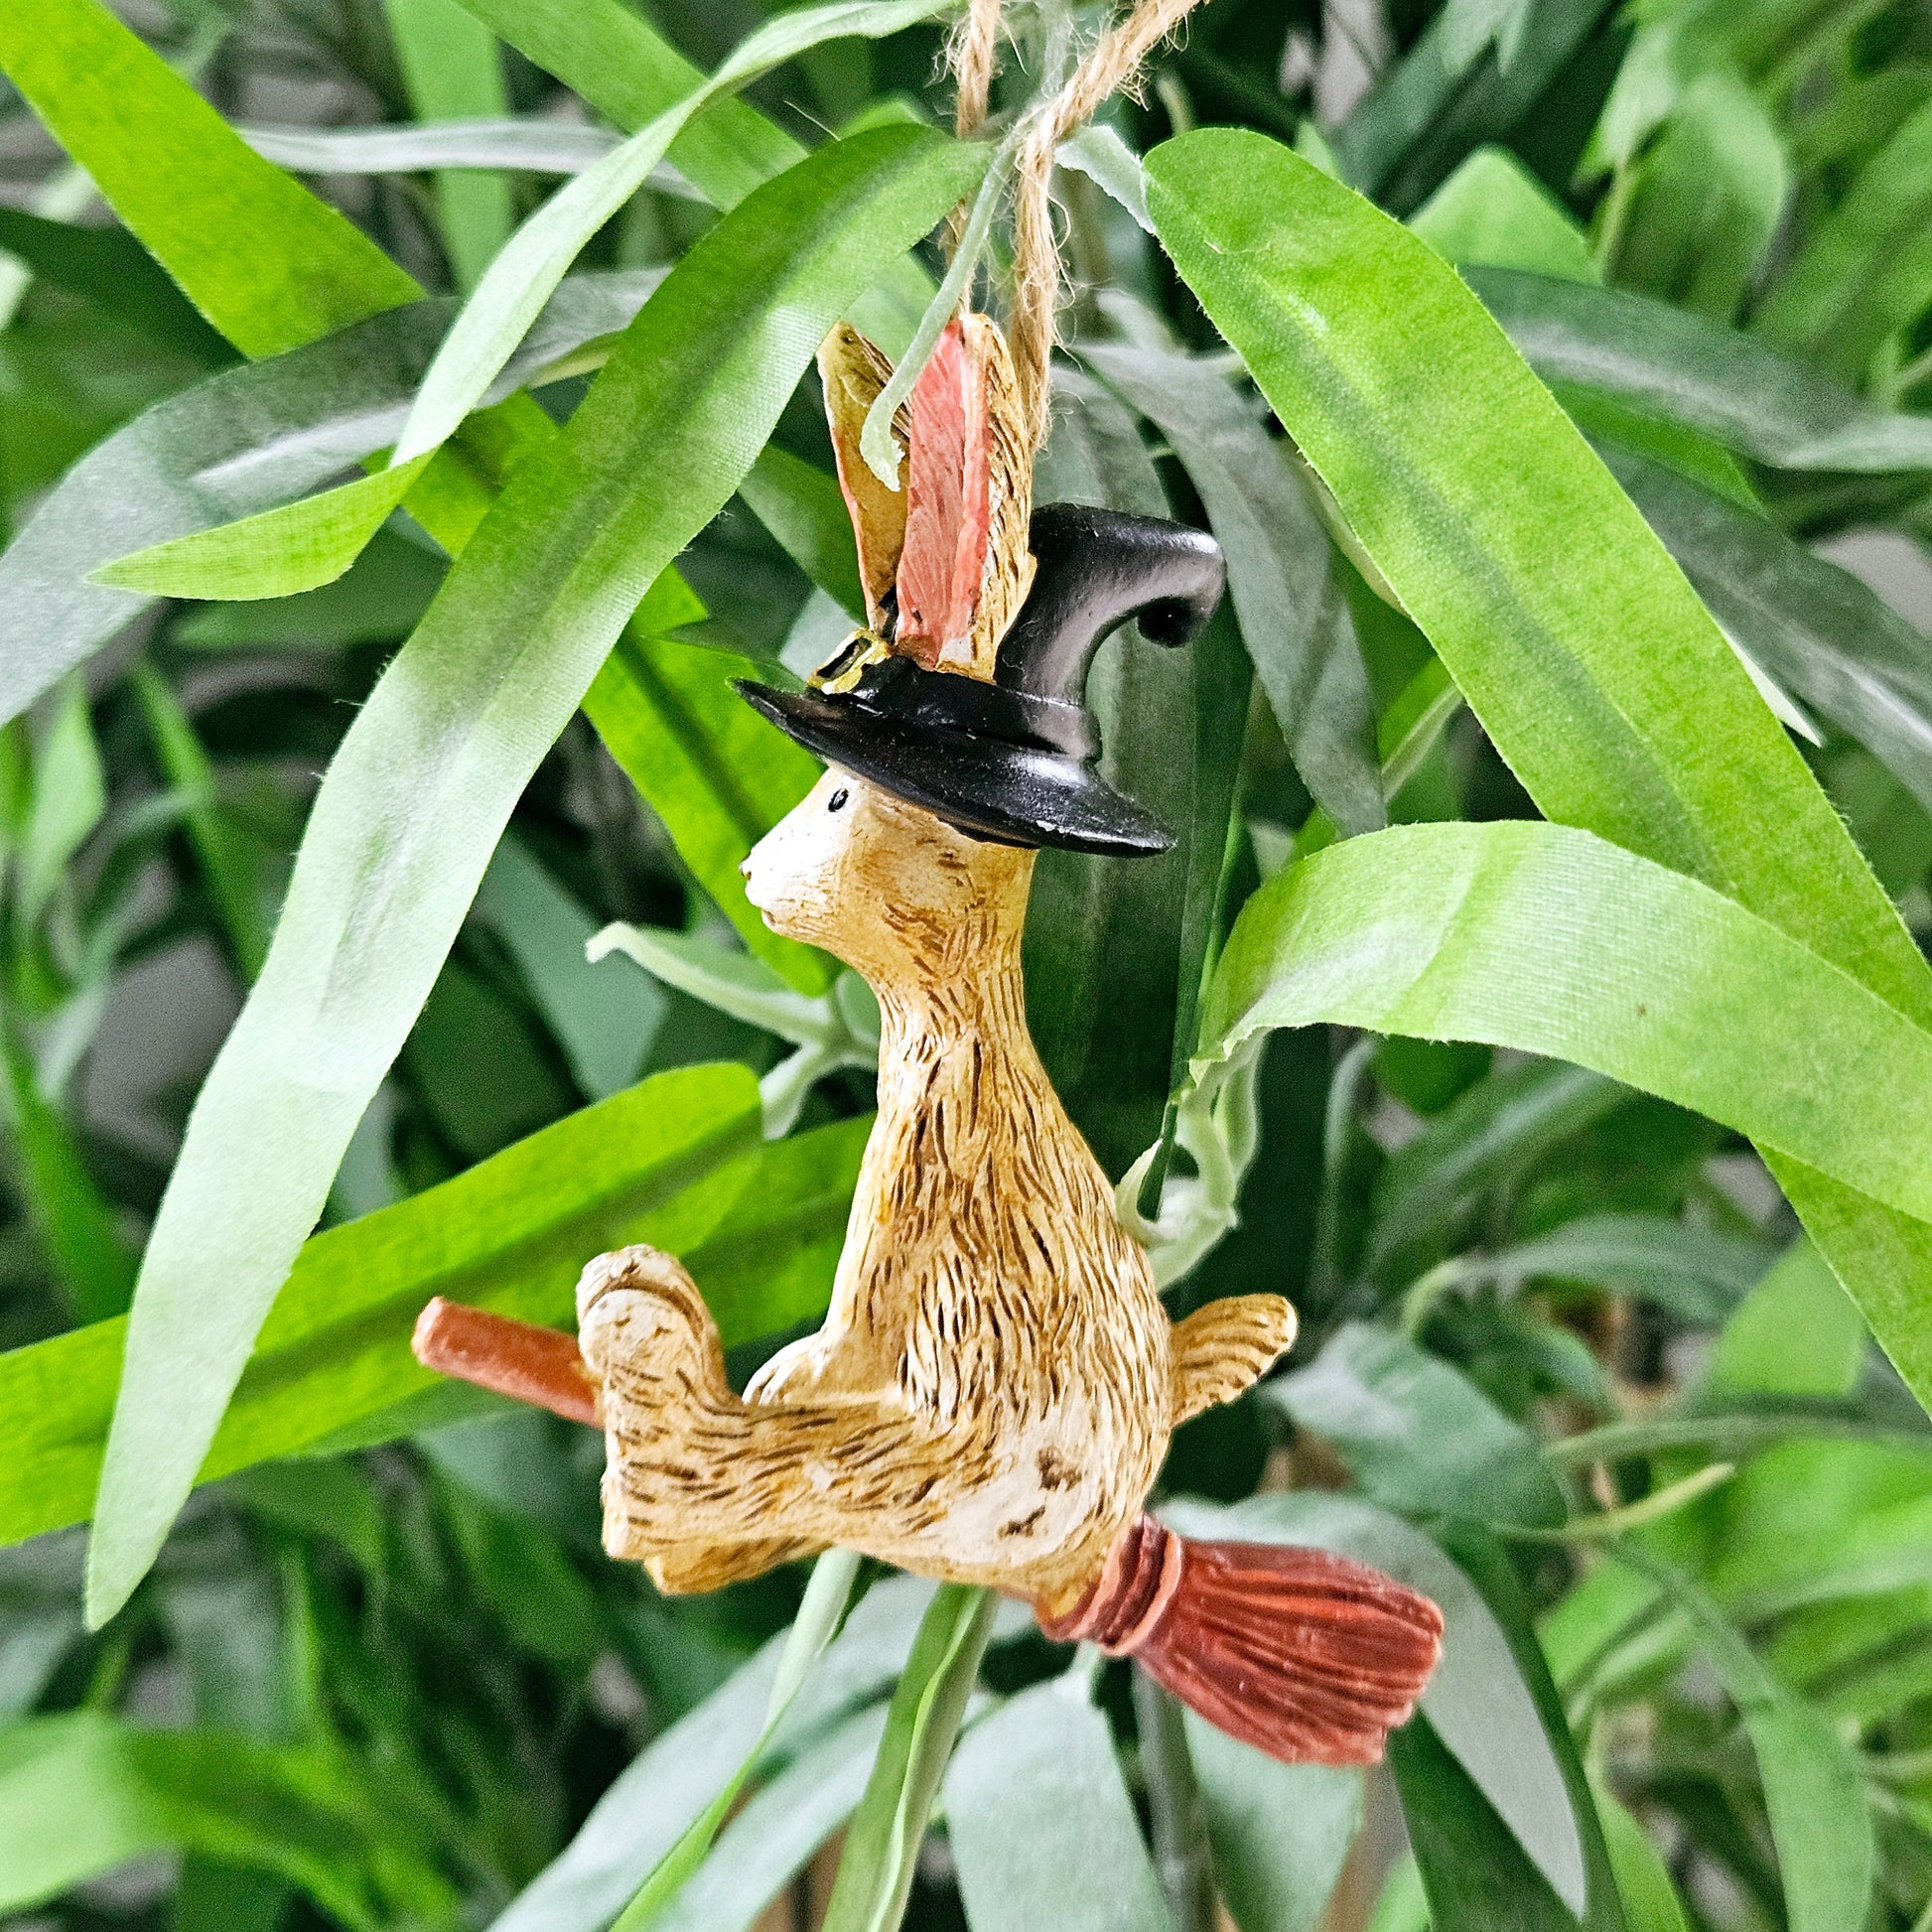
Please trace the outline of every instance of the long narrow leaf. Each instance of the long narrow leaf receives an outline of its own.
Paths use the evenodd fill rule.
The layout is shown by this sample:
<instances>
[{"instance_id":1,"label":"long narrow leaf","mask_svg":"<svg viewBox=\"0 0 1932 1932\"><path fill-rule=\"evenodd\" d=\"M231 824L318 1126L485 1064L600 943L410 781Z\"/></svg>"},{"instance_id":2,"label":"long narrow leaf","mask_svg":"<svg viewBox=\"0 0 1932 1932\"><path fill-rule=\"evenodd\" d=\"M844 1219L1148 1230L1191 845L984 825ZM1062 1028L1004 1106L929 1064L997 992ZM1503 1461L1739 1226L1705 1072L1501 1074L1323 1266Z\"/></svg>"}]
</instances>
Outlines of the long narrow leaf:
<instances>
[{"instance_id":1,"label":"long narrow leaf","mask_svg":"<svg viewBox=\"0 0 1932 1932\"><path fill-rule=\"evenodd\" d=\"M915 1859L992 1628L996 1599L986 1590L946 1584L933 1598L898 1683L872 1775L848 1835L824 1923L827 1932L897 1932L911 1886Z\"/></svg>"},{"instance_id":2,"label":"long narrow leaf","mask_svg":"<svg viewBox=\"0 0 1932 1932\"><path fill-rule=\"evenodd\" d=\"M1573 1061L1704 1113L1815 1167L1918 1219L1932 1219L1932 1037L1842 970L1719 893L1586 833L1530 822L1404 826L1332 847L1271 881L1246 905L1218 965L1203 1029L1210 1058L1226 1058L1265 1028L1324 1021L1428 1037L1477 1039ZM1932 1323L1920 1318L1896 1327L1890 1339L1908 1373L1932 1378Z\"/></svg>"},{"instance_id":3,"label":"long narrow leaf","mask_svg":"<svg viewBox=\"0 0 1932 1932\"><path fill-rule=\"evenodd\" d=\"M1339 503L1368 553L1432 640L1491 738L1543 811L1713 881L1921 1021L1932 1017L1932 975L1830 804L1662 548L1451 270L1423 243L1288 151L1248 133L1203 131L1168 144L1149 160L1150 207L1167 246ZM1932 1228L1779 1154L1771 1165L1814 1238L1921 1396L1932 1401L1932 1352L1913 1287L1932 1269Z\"/></svg>"}]
</instances>

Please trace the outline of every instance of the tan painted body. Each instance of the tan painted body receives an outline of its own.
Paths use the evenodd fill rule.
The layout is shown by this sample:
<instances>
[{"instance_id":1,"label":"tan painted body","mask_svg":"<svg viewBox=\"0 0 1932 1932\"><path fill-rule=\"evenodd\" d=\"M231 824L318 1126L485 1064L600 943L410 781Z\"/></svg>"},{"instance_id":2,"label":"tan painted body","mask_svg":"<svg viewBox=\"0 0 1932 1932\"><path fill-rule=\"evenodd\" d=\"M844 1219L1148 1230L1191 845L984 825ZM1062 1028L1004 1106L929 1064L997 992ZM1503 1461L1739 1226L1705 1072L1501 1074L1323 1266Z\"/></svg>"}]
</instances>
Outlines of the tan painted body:
<instances>
[{"instance_id":1,"label":"tan painted body","mask_svg":"<svg viewBox=\"0 0 1932 1932\"><path fill-rule=\"evenodd\" d=\"M1255 1296L1214 1304L1174 1328L1159 1300L1145 1254L1116 1221L1111 1184L1062 1109L1028 1035L1019 950L1035 854L973 839L848 774L834 771L752 854L748 892L774 929L833 951L874 985L883 1017L878 1121L867 1148L829 1313L821 1331L773 1356L740 1400L726 1384L717 1332L699 1294L673 1258L641 1247L594 1261L579 1288L580 1346L600 1389L609 1452L604 1491L606 1549L643 1563L666 1589L703 1590L835 1543L929 1576L996 1587L1059 1609L1073 1603L1145 1501L1176 1421L1242 1391L1290 1344L1295 1317L1281 1297Z\"/></svg>"}]
</instances>

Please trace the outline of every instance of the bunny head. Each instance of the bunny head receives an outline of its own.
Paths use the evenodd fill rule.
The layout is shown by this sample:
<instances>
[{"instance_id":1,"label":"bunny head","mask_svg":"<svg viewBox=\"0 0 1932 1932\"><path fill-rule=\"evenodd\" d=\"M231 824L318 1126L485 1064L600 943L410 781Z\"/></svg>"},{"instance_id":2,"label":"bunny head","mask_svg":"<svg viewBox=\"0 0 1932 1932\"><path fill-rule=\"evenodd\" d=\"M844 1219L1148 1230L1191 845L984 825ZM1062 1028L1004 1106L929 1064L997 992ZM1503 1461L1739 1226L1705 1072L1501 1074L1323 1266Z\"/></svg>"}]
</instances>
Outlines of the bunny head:
<instances>
[{"instance_id":1,"label":"bunny head","mask_svg":"<svg viewBox=\"0 0 1932 1932\"><path fill-rule=\"evenodd\" d=\"M773 930L830 952L879 986L951 979L974 951L1018 941L1035 855L1029 850L978 838L852 772L834 765L795 808L757 845L743 865L748 898Z\"/></svg>"}]
</instances>

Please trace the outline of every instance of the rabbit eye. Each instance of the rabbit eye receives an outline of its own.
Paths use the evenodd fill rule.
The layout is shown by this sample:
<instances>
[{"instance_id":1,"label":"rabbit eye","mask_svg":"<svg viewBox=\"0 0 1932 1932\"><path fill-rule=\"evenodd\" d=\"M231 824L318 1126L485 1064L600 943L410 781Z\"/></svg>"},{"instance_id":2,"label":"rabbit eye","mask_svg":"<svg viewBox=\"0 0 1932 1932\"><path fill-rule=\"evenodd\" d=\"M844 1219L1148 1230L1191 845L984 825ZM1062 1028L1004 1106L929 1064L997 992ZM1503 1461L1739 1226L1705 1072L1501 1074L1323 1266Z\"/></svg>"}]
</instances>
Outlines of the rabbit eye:
<instances>
[{"instance_id":1,"label":"rabbit eye","mask_svg":"<svg viewBox=\"0 0 1932 1932\"><path fill-rule=\"evenodd\" d=\"M842 809L848 801L849 794L847 789L842 787L834 791L828 802L828 811L836 812Z\"/></svg>"}]
</instances>

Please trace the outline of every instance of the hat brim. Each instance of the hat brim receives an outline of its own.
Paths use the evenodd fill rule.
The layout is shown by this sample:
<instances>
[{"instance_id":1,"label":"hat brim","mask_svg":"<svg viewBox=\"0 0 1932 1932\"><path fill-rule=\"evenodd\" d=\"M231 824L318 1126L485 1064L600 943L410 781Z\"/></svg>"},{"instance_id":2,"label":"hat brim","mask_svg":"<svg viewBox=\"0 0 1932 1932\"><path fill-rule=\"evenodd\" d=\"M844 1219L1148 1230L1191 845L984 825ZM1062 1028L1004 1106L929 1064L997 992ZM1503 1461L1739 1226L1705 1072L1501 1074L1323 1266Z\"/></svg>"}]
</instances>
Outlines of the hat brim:
<instances>
[{"instance_id":1,"label":"hat brim","mask_svg":"<svg viewBox=\"0 0 1932 1932\"><path fill-rule=\"evenodd\" d=\"M886 715L859 704L809 691L789 692L737 679L736 688L760 714L814 754L976 835L1027 847L1049 847L1110 856L1153 856L1172 849L1175 839L1164 826L1090 767L1063 755Z\"/></svg>"}]
</instances>

